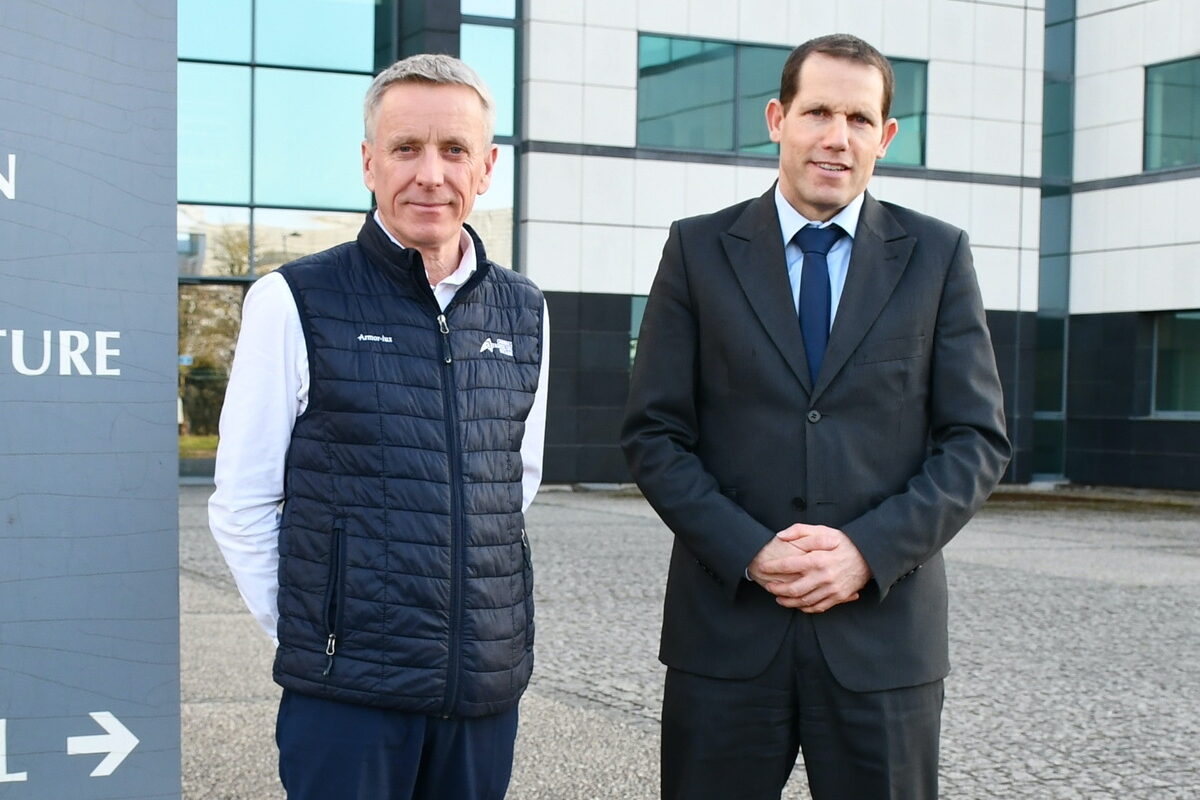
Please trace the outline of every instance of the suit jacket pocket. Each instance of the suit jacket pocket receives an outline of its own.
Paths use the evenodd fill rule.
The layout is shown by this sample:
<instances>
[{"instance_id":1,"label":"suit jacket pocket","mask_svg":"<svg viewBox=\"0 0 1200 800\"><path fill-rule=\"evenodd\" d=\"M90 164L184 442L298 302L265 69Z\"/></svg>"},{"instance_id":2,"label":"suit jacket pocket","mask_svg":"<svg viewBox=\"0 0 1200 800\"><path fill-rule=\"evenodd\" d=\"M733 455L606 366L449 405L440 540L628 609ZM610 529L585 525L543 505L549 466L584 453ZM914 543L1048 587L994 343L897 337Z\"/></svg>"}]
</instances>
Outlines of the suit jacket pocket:
<instances>
[{"instance_id":1,"label":"suit jacket pocket","mask_svg":"<svg viewBox=\"0 0 1200 800\"><path fill-rule=\"evenodd\" d=\"M865 344L860 348L854 359L854 363L859 365L920 357L926 350L926 335L891 339Z\"/></svg>"}]
</instances>

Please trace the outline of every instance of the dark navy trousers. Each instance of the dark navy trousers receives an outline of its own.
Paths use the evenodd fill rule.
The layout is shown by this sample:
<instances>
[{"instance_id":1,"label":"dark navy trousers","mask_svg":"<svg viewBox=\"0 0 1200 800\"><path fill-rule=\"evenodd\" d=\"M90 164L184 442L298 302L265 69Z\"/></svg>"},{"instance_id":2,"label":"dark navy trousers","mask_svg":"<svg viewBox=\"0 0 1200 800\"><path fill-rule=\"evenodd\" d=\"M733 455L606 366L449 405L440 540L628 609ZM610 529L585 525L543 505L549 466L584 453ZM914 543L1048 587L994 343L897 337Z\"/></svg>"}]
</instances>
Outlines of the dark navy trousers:
<instances>
[{"instance_id":1,"label":"dark navy trousers","mask_svg":"<svg viewBox=\"0 0 1200 800\"><path fill-rule=\"evenodd\" d=\"M503 800L510 778L518 715L517 708L489 717L448 719L330 701L284 690L277 719L276 738L280 754L280 776L289 800Z\"/></svg>"}]
</instances>

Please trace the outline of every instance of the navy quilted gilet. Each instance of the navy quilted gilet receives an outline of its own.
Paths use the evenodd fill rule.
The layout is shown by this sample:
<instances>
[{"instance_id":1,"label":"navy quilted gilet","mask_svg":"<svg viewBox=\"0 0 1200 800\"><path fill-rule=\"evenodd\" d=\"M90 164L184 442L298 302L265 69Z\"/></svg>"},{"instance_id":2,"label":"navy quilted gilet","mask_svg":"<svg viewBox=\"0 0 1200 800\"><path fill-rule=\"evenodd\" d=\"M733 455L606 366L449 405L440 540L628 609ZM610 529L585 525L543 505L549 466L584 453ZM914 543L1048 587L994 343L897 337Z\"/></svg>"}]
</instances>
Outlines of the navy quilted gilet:
<instances>
[{"instance_id":1,"label":"navy quilted gilet","mask_svg":"<svg viewBox=\"0 0 1200 800\"><path fill-rule=\"evenodd\" d=\"M521 439L538 383L542 349L543 296L527 278L487 262L477 237L478 268L443 314L435 303L418 252L394 247L369 216L357 240L294 262L279 270L293 290L306 338L310 369L309 405L295 424L287 460L285 498L279 541L279 640L274 675L285 688L330 699L428 714L471 717L498 713L516 705L532 671L532 575L523 520Z\"/></svg>"}]
</instances>

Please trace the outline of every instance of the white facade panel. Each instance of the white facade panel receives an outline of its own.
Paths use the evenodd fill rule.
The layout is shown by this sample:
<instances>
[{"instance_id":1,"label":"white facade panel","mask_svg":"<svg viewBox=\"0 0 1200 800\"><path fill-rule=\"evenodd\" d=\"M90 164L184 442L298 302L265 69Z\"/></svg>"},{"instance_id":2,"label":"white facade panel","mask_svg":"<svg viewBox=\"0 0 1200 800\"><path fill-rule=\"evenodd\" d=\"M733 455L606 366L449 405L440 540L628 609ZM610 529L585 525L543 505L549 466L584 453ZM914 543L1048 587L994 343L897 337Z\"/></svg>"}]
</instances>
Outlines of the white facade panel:
<instances>
[{"instance_id":1,"label":"white facade panel","mask_svg":"<svg viewBox=\"0 0 1200 800\"><path fill-rule=\"evenodd\" d=\"M760 196L770 188L778 177L778 170L776 166L772 165L768 167L755 167L741 166L736 169L736 196L741 199L747 199Z\"/></svg>"},{"instance_id":2,"label":"white facade panel","mask_svg":"<svg viewBox=\"0 0 1200 800\"><path fill-rule=\"evenodd\" d=\"M581 241L579 291L593 293L634 294L634 228L627 226L585 225L581 229Z\"/></svg>"},{"instance_id":3,"label":"white facade panel","mask_svg":"<svg viewBox=\"0 0 1200 800\"><path fill-rule=\"evenodd\" d=\"M583 132L579 141L590 144L632 147L636 145L636 126L637 90L631 89L584 85L583 90Z\"/></svg>"},{"instance_id":4,"label":"white facade panel","mask_svg":"<svg viewBox=\"0 0 1200 800\"><path fill-rule=\"evenodd\" d=\"M999 121L1020 122L1024 117L1025 108L1024 95L1026 87L1025 72L1019 68L975 65L973 69L972 114L975 118Z\"/></svg>"},{"instance_id":5,"label":"white facade panel","mask_svg":"<svg viewBox=\"0 0 1200 800\"><path fill-rule=\"evenodd\" d=\"M1070 293L1070 310L1072 314L1106 313L1189 309L1200 308L1200 270L1195 269L1200 260L1200 242L1160 247L1073 254Z\"/></svg>"},{"instance_id":6,"label":"white facade panel","mask_svg":"<svg viewBox=\"0 0 1200 800\"><path fill-rule=\"evenodd\" d=\"M696 37L728 40L736 34L738 22L737 3L729 0L688 0L687 21L687 35Z\"/></svg>"},{"instance_id":7,"label":"white facade panel","mask_svg":"<svg viewBox=\"0 0 1200 800\"><path fill-rule=\"evenodd\" d=\"M816 36L837 31L837 12L835 3L809 3L791 2L787 4L787 27L789 38L796 45Z\"/></svg>"},{"instance_id":8,"label":"white facade panel","mask_svg":"<svg viewBox=\"0 0 1200 800\"><path fill-rule=\"evenodd\" d=\"M544 291L577 292L583 291L581 284L581 226L576 223L565 223L530 221L523 224L522 232L525 257L524 272Z\"/></svg>"},{"instance_id":9,"label":"white facade panel","mask_svg":"<svg viewBox=\"0 0 1200 800\"><path fill-rule=\"evenodd\" d=\"M731 165L688 163L685 168L686 206L686 217L709 213L744 199L737 195L737 167Z\"/></svg>"},{"instance_id":10,"label":"white facade panel","mask_svg":"<svg viewBox=\"0 0 1200 800\"><path fill-rule=\"evenodd\" d=\"M737 4L738 12L736 35L737 41L753 43L776 43L782 36L786 36L786 11L781 8L778 0L740 0Z\"/></svg>"},{"instance_id":11,"label":"white facade panel","mask_svg":"<svg viewBox=\"0 0 1200 800\"><path fill-rule=\"evenodd\" d=\"M583 80L585 84L633 89L637 88L637 32L632 29L624 29L600 27L587 27L584 34L583 62Z\"/></svg>"},{"instance_id":12,"label":"white facade panel","mask_svg":"<svg viewBox=\"0 0 1200 800\"><path fill-rule=\"evenodd\" d=\"M984 305L986 309L997 311L1020 311L1020 299L1022 295L1020 261L1020 251L1013 249L994 248L980 245L972 241L972 255Z\"/></svg>"},{"instance_id":13,"label":"white facade panel","mask_svg":"<svg viewBox=\"0 0 1200 800\"><path fill-rule=\"evenodd\" d=\"M525 121L525 136L532 140L564 142L581 142L583 134L583 86L579 84L560 83L530 80L524 83L525 100L528 111Z\"/></svg>"},{"instance_id":14,"label":"white facade panel","mask_svg":"<svg viewBox=\"0 0 1200 800\"><path fill-rule=\"evenodd\" d=\"M687 31L688 0L661 0L661 2L637 2L637 29L642 32L670 34L681 34Z\"/></svg>"},{"instance_id":15,"label":"white facade panel","mask_svg":"<svg viewBox=\"0 0 1200 800\"><path fill-rule=\"evenodd\" d=\"M968 172L973 171L972 146L973 123L970 118L965 116L951 116L931 113L926 116L926 166L932 169Z\"/></svg>"},{"instance_id":16,"label":"white facade panel","mask_svg":"<svg viewBox=\"0 0 1200 800\"><path fill-rule=\"evenodd\" d=\"M629 226L635 224L634 207L634 160L622 158L586 157L583 160L581 195L582 216L585 222Z\"/></svg>"},{"instance_id":17,"label":"white facade panel","mask_svg":"<svg viewBox=\"0 0 1200 800\"><path fill-rule=\"evenodd\" d=\"M630 29L636 28L637 12L639 4L636 0L585 0L584 22L590 26L603 26Z\"/></svg>"},{"instance_id":18,"label":"white facade panel","mask_svg":"<svg viewBox=\"0 0 1200 800\"><path fill-rule=\"evenodd\" d=\"M836 28L821 33L843 32L857 36L879 47L883 40L884 0L842 0L832 4L836 9Z\"/></svg>"},{"instance_id":19,"label":"white facade panel","mask_svg":"<svg viewBox=\"0 0 1200 800\"><path fill-rule=\"evenodd\" d=\"M580 25L532 21L526 27L528 46L526 50L526 78L533 81L551 81L563 83L582 83L584 78L583 61L580 56L584 48L584 30Z\"/></svg>"},{"instance_id":20,"label":"white facade panel","mask_svg":"<svg viewBox=\"0 0 1200 800\"><path fill-rule=\"evenodd\" d=\"M891 57L928 60L930 50L930 10L931 0L891 0L883 5L882 24L882 39L874 44L883 52Z\"/></svg>"},{"instance_id":21,"label":"white facade panel","mask_svg":"<svg viewBox=\"0 0 1200 800\"><path fill-rule=\"evenodd\" d=\"M525 188L525 206L523 216L531 221L582 222L581 187L583 183L583 158L576 155L545 153L529 153L523 159L522 172Z\"/></svg>"},{"instance_id":22,"label":"white facade panel","mask_svg":"<svg viewBox=\"0 0 1200 800\"><path fill-rule=\"evenodd\" d=\"M584 0L525 0L525 12L527 20L581 24L584 19Z\"/></svg>"},{"instance_id":23,"label":"white facade panel","mask_svg":"<svg viewBox=\"0 0 1200 800\"><path fill-rule=\"evenodd\" d=\"M636 225L666 227L673 221L687 215L687 190L686 183L687 165L682 162L673 162L644 159L634 160L634 220Z\"/></svg>"},{"instance_id":24,"label":"white facade panel","mask_svg":"<svg viewBox=\"0 0 1200 800\"><path fill-rule=\"evenodd\" d=\"M976 5L969 3L958 2L955 0L932 0L930 18L930 56L932 60L941 60L965 63L972 63L975 59L974 36Z\"/></svg>"},{"instance_id":25,"label":"white facade panel","mask_svg":"<svg viewBox=\"0 0 1200 800\"><path fill-rule=\"evenodd\" d=\"M979 3L974 5L975 12L972 60L978 64L1019 68L1024 67L1027 39L1026 13L1024 9L997 5L989 3Z\"/></svg>"}]
</instances>

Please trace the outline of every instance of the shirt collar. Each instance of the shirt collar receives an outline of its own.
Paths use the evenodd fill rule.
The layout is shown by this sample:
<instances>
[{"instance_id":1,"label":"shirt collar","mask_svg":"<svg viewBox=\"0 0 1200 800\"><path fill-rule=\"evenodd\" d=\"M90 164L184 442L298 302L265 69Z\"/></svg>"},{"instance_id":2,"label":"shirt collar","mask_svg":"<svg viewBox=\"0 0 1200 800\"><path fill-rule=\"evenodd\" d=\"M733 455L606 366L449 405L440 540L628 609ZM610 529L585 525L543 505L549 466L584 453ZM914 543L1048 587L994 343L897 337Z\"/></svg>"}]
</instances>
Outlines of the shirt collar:
<instances>
[{"instance_id":1,"label":"shirt collar","mask_svg":"<svg viewBox=\"0 0 1200 800\"><path fill-rule=\"evenodd\" d=\"M777 182L774 192L775 203L781 227L785 247L790 243L797 231L812 223L822 228L835 223L844 230L850 239L854 237L865 196L862 192L827 222L817 222L806 218L793 207L783 195Z\"/></svg>"},{"instance_id":2,"label":"shirt collar","mask_svg":"<svg viewBox=\"0 0 1200 800\"><path fill-rule=\"evenodd\" d=\"M463 286L476 269L476 254L473 241L465 229L460 229L460 249L461 257L459 265L455 271L441 281L438 285ZM378 209L373 212L373 219L390 241L399 247L405 248L383 224Z\"/></svg>"}]
</instances>

